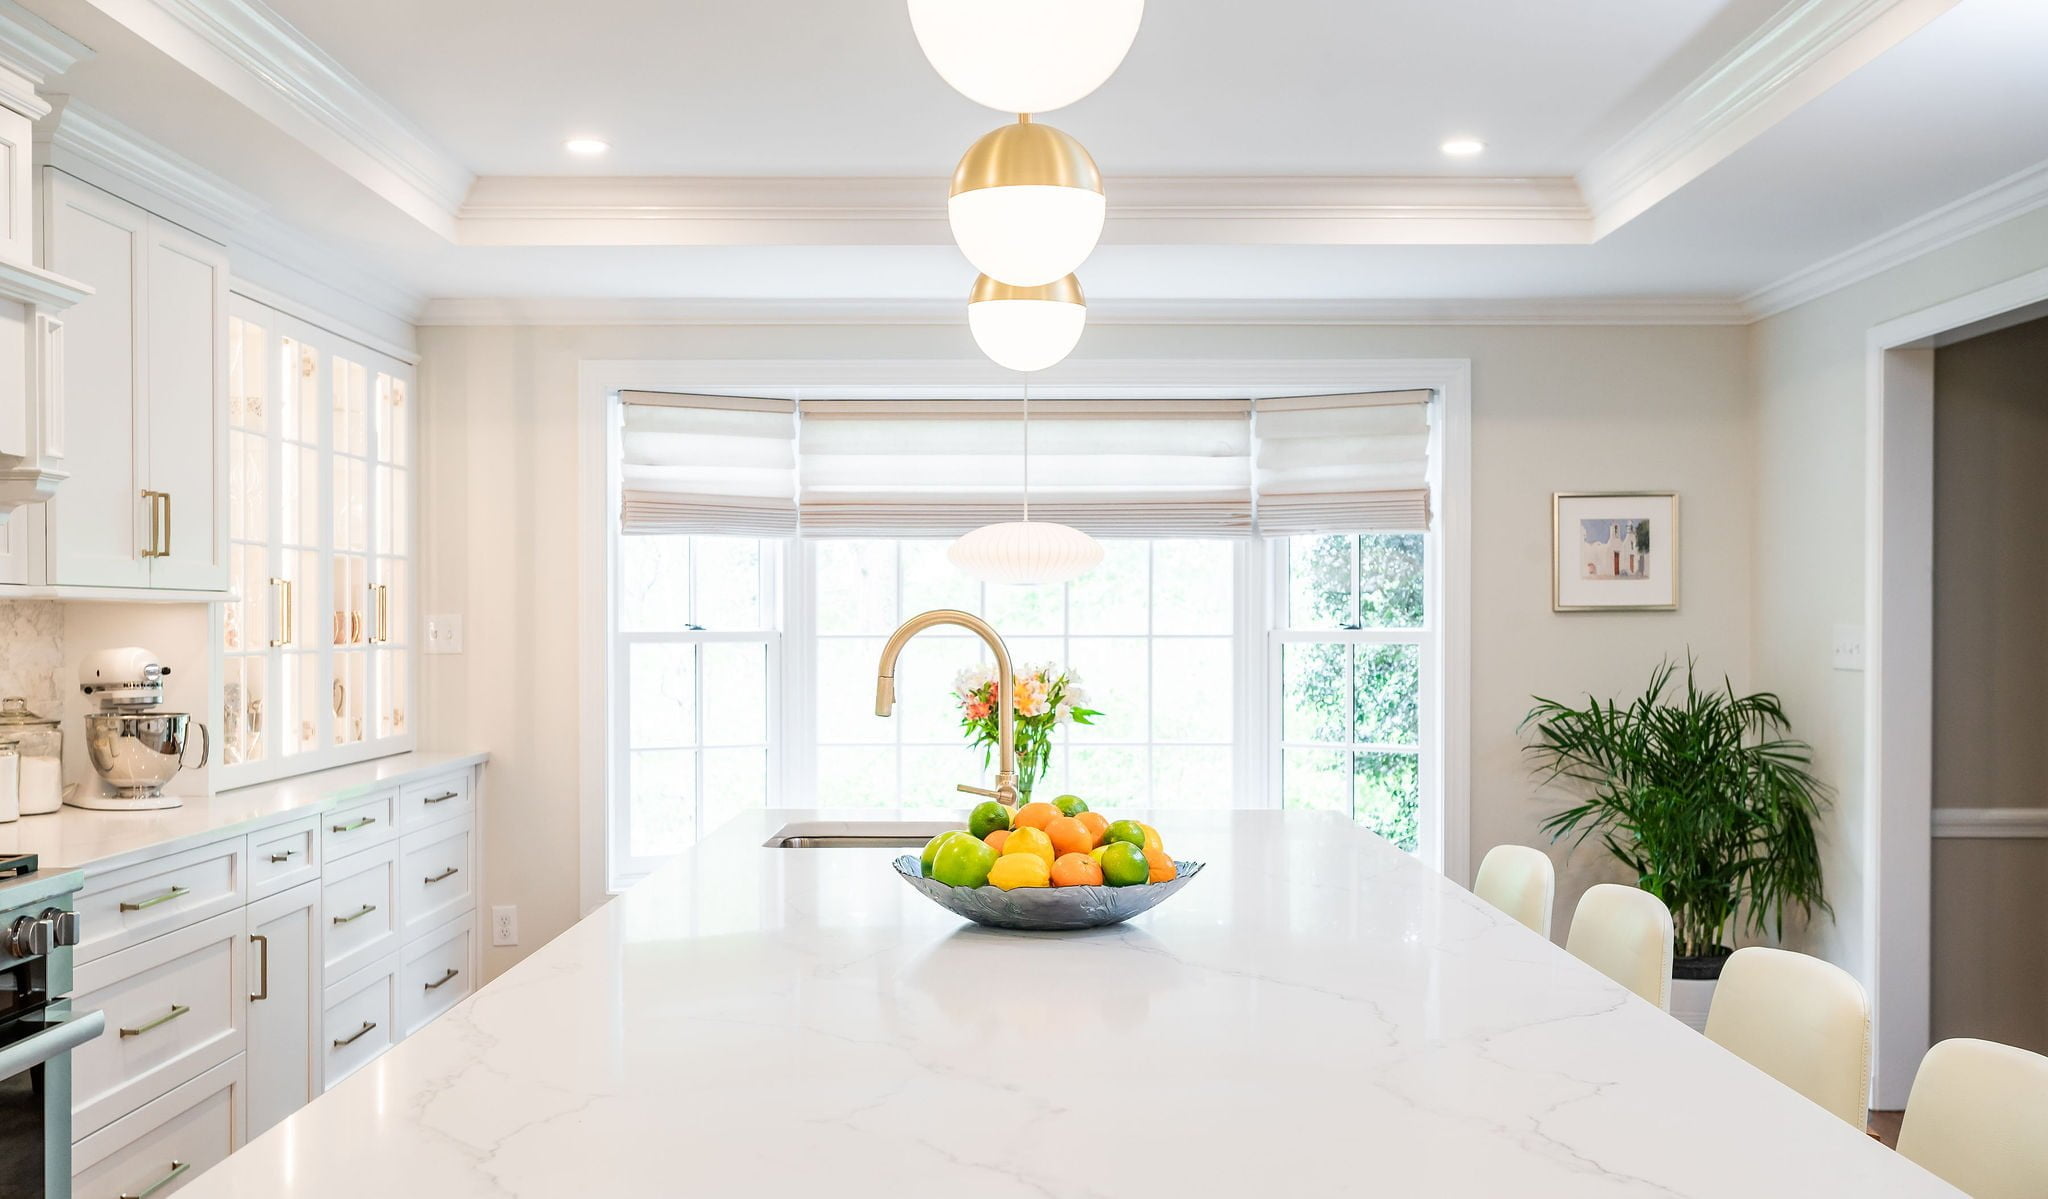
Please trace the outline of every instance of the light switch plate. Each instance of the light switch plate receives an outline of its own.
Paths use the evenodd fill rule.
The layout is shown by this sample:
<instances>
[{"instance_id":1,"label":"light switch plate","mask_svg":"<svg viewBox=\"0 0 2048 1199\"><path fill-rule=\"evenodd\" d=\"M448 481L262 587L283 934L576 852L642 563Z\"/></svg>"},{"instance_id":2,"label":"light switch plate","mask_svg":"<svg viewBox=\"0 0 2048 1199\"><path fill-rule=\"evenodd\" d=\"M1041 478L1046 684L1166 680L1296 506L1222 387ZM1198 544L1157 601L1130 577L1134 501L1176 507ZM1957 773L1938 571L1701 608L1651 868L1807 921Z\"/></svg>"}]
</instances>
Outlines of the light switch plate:
<instances>
[{"instance_id":1,"label":"light switch plate","mask_svg":"<svg viewBox=\"0 0 2048 1199\"><path fill-rule=\"evenodd\" d=\"M429 615L426 619L426 641L424 652L428 654L459 654L463 652L462 616L455 614Z\"/></svg>"},{"instance_id":2,"label":"light switch plate","mask_svg":"<svg viewBox=\"0 0 2048 1199\"><path fill-rule=\"evenodd\" d=\"M1865 669L1864 627L1860 625L1839 624L1834 627L1833 636L1832 661L1835 670L1860 671Z\"/></svg>"}]
</instances>

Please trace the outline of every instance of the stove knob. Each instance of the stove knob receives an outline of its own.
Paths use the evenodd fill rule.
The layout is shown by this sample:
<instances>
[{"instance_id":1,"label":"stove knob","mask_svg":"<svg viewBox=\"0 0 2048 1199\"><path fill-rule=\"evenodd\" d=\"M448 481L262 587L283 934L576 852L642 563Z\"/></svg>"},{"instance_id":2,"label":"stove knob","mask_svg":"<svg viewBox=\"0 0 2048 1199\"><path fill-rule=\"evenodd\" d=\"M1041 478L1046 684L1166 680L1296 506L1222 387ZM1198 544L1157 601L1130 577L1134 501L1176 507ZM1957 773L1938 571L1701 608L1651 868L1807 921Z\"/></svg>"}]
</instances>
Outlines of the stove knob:
<instances>
[{"instance_id":1,"label":"stove knob","mask_svg":"<svg viewBox=\"0 0 2048 1199\"><path fill-rule=\"evenodd\" d=\"M53 928L47 923L35 917L24 916L16 919L10 927L6 941L6 949L10 956L19 957L39 956L50 952Z\"/></svg>"},{"instance_id":2,"label":"stove knob","mask_svg":"<svg viewBox=\"0 0 2048 1199\"><path fill-rule=\"evenodd\" d=\"M53 931L54 945L58 947L75 946L80 943L82 927L81 917L77 912L53 908L47 908L40 914L41 918L51 924Z\"/></svg>"}]
</instances>

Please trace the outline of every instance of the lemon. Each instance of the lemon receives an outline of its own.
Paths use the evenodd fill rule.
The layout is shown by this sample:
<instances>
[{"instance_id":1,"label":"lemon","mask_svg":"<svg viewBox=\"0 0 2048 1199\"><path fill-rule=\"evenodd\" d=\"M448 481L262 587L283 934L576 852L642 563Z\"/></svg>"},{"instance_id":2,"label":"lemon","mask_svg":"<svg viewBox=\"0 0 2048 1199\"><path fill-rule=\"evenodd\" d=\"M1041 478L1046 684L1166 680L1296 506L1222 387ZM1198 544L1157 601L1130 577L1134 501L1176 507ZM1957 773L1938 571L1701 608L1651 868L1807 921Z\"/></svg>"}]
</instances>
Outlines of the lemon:
<instances>
[{"instance_id":1,"label":"lemon","mask_svg":"<svg viewBox=\"0 0 2048 1199\"><path fill-rule=\"evenodd\" d=\"M993 831L1008 829L1011 823L1010 810L995 800L987 800L975 806L969 815L968 832L978 840L983 840Z\"/></svg>"},{"instance_id":2,"label":"lemon","mask_svg":"<svg viewBox=\"0 0 2048 1199\"><path fill-rule=\"evenodd\" d=\"M1041 829L1025 826L1011 829L1009 838L1005 841L1002 856L1028 855L1041 859L1048 871L1056 857L1050 837Z\"/></svg>"},{"instance_id":3,"label":"lemon","mask_svg":"<svg viewBox=\"0 0 2048 1199\"><path fill-rule=\"evenodd\" d=\"M1163 852L1163 843L1157 831L1153 826L1142 822L1138 825L1145 835L1141 848L1148 853Z\"/></svg>"},{"instance_id":4,"label":"lemon","mask_svg":"<svg viewBox=\"0 0 2048 1199\"><path fill-rule=\"evenodd\" d=\"M1099 865L1110 844L1118 844L1114 842L1110 842L1096 847L1090 851L1091 858L1096 861Z\"/></svg>"},{"instance_id":5,"label":"lemon","mask_svg":"<svg viewBox=\"0 0 2048 1199\"><path fill-rule=\"evenodd\" d=\"M1007 854L999 857L987 877L988 884L1006 890L1028 887L1048 887L1050 883L1050 871L1045 861L1036 855L1026 854Z\"/></svg>"},{"instance_id":6,"label":"lemon","mask_svg":"<svg viewBox=\"0 0 2048 1199\"><path fill-rule=\"evenodd\" d=\"M1149 881L1150 867L1141 848L1137 845L1122 841L1116 841L1107 846L1100 860L1106 884L1116 887L1143 884Z\"/></svg>"}]
</instances>

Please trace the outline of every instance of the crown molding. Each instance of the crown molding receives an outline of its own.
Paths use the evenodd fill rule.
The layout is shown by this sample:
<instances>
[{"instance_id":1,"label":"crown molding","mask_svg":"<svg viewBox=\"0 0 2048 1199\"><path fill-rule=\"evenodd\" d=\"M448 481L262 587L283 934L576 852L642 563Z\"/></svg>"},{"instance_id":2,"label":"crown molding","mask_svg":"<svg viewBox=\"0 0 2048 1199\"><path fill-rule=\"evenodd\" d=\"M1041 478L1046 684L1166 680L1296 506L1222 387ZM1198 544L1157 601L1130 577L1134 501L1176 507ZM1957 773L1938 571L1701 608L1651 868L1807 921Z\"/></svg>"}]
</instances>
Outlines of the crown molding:
<instances>
[{"instance_id":1,"label":"crown molding","mask_svg":"<svg viewBox=\"0 0 2048 1199\"><path fill-rule=\"evenodd\" d=\"M256 0L86 0L195 73L232 96L425 225L452 238L454 214L468 190L473 174L403 115L290 25Z\"/></svg>"},{"instance_id":2,"label":"crown molding","mask_svg":"<svg viewBox=\"0 0 2048 1199\"><path fill-rule=\"evenodd\" d=\"M311 290L323 301L338 298L364 311L356 315L366 325L383 328L389 336L410 323L425 297L363 273L347 254L279 220L259 198L198 165L167 150L113 118L70 96L51 95L52 113L37 124L35 140L49 164L123 196L145 200L144 206L229 246L237 278L255 270L266 286L282 292Z\"/></svg>"},{"instance_id":3,"label":"crown molding","mask_svg":"<svg viewBox=\"0 0 2048 1199\"><path fill-rule=\"evenodd\" d=\"M1652 298L1633 299L1223 300L1098 300L1091 304L1089 320L1098 325L1243 325L1266 326L1351 325L1741 325L1752 319L1746 308L1732 299ZM439 298L426 302L415 321L420 326L558 326L965 325L964 300L911 300L527 299Z\"/></svg>"},{"instance_id":4,"label":"crown molding","mask_svg":"<svg viewBox=\"0 0 2048 1199\"><path fill-rule=\"evenodd\" d=\"M1597 239L1638 216L1951 7L1960 0L1798 0L1779 12L1717 63L1579 172L1577 178L1593 214L1593 236Z\"/></svg>"},{"instance_id":5,"label":"crown molding","mask_svg":"<svg viewBox=\"0 0 2048 1199\"><path fill-rule=\"evenodd\" d=\"M949 245L945 179L795 177L791 178L569 177L479 177L458 212L459 242L488 246L687 245ZM1111 244L1580 244L1590 240L1591 215L1570 179L1251 177L1135 177L1112 180L1103 242Z\"/></svg>"},{"instance_id":6,"label":"crown molding","mask_svg":"<svg viewBox=\"0 0 2048 1199\"><path fill-rule=\"evenodd\" d=\"M1742 302L1757 319L1774 315L1854 284L2028 212L2048 206L2048 161L2014 174L1831 257L1804 268L1743 297Z\"/></svg>"},{"instance_id":7,"label":"crown molding","mask_svg":"<svg viewBox=\"0 0 2048 1199\"><path fill-rule=\"evenodd\" d=\"M38 120L49 112L49 104L36 93L46 81L94 55L91 49L13 0L0 0L0 104Z\"/></svg>"}]
</instances>

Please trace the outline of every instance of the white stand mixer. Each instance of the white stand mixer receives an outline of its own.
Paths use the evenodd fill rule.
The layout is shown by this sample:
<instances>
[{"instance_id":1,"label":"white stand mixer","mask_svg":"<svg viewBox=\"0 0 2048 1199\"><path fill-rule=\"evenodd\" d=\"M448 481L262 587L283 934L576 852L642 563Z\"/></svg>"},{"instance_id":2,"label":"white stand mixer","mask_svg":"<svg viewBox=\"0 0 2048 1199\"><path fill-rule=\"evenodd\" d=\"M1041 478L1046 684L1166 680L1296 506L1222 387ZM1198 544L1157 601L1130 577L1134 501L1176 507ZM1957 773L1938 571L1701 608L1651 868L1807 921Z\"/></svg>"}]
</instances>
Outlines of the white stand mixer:
<instances>
[{"instance_id":1,"label":"white stand mixer","mask_svg":"<svg viewBox=\"0 0 2048 1199\"><path fill-rule=\"evenodd\" d=\"M195 725L189 714L153 711L162 700L164 676L170 673L149 649L124 647L91 653L80 663L80 690L98 700L100 711L85 716L87 754L102 784L80 787L64 802L84 809L130 811L180 807L180 798L162 794L162 787L184 767L189 731ZM197 767L205 767L210 751L210 740L205 724L198 724L202 751Z\"/></svg>"}]
</instances>

